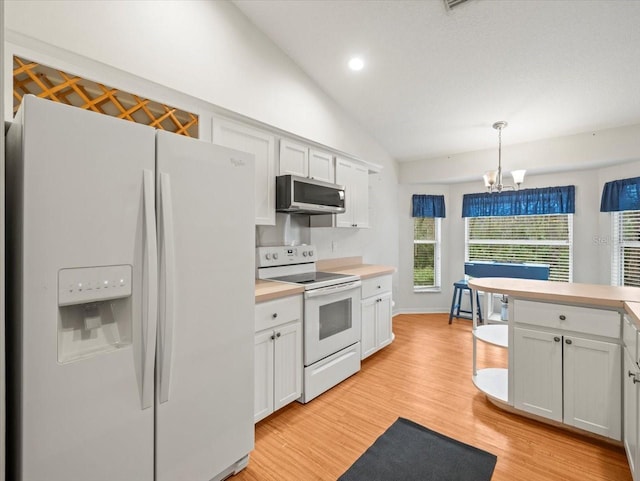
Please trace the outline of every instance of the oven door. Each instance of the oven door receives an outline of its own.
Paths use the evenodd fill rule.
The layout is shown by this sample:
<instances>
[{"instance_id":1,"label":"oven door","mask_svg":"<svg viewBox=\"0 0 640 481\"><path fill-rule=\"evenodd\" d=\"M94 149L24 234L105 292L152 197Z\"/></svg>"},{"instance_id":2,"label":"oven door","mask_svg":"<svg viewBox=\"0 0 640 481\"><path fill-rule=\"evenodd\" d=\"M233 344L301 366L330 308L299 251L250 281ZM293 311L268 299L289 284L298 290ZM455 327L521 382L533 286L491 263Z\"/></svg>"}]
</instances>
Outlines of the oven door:
<instances>
[{"instance_id":1,"label":"oven door","mask_svg":"<svg viewBox=\"0 0 640 481\"><path fill-rule=\"evenodd\" d=\"M361 295L361 280L317 289L305 291L304 312L304 365L307 366L359 341L361 334L361 311L360 307Z\"/></svg>"}]
</instances>

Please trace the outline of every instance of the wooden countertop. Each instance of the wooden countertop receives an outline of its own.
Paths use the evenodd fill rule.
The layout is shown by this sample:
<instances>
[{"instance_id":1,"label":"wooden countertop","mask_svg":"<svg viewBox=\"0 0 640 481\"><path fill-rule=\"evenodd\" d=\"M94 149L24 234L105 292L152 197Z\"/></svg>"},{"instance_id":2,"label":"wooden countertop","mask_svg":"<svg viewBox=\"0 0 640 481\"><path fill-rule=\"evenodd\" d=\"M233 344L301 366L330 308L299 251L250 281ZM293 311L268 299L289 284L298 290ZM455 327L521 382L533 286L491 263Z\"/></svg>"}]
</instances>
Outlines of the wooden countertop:
<instances>
[{"instance_id":1,"label":"wooden countertop","mask_svg":"<svg viewBox=\"0 0 640 481\"><path fill-rule=\"evenodd\" d=\"M625 308L625 302L630 303L640 301L640 288L589 284L559 282L509 278L476 278L469 281L469 285L473 288L481 291L505 294L513 297L544 301L552 301L579 304L596 307L606 307L620 309Z\"/></svg>"},{"instance_id":2,"label":"wooden countertop","mask_svg":"<svg viewBox=\"0 0 640 481\"><path fill-rule=\"evenodd\" d=\"M389 266L357 263L346 265L342 262L330 260L332 261L319 261L317 266L318 270L328 272L357 275L364 279L389 274L395 272L395 267ZM266 280L256 280L255 285L255 303L290 296L304 292L304 288L298 285ZM356 262L361 261L361 258L344 258Z\"/></svg>"},{"instance_id":3,"label":"wooden countertop","mask_svg":"<svg viewBox=\"0 0 640 481\"><path fill-rule=\"evenodd\" d=\"M636 325L640 326L640 302L625 302L625 312L635 321Z\"/></svg>"},{"instance_id":4,"label":"wooden countertop","mask_svg":"<svg viewBox=\"0 0 640 481\"><path fill-rule=\"evenodd\" d=\"M354 275L358 275L363 279L389 274L395 272L395 267L390 266L366 264L356 264L354 265L343 266L325 269L321 269L328 272Z\"/></svg>"},{"instance_id":5,"label":"wooden countertop","mask_svg":"<svg viewBox=\"0 0 640 481\"><path fill-rule=\"evenodd\" d=\"M302 286L274 281L256 279L255 284L255 301L256 303L289 296L299 294L305 291L303 286Z\"/></svg>"}]
</instances>

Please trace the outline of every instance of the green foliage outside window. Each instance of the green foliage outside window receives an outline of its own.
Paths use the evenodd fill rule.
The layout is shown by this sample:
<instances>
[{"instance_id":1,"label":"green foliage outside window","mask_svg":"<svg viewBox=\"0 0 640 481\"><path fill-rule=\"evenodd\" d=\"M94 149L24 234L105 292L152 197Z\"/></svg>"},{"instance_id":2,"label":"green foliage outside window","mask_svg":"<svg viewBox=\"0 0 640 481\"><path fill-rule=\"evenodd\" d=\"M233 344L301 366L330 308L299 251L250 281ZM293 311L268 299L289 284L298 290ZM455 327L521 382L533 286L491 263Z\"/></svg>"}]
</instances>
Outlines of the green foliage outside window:
<instances>
[{"instance_id":1,"label":"green foliage outside window","mask_svg":"<svg viewBox=\"0 0 640 481\"><path fill-rule=\"evenodd\" d=\"M435 264L436 260L436 218L414 218L414 288L429 287L434 287L436 284Z\"/></svg>"}]
</instances>

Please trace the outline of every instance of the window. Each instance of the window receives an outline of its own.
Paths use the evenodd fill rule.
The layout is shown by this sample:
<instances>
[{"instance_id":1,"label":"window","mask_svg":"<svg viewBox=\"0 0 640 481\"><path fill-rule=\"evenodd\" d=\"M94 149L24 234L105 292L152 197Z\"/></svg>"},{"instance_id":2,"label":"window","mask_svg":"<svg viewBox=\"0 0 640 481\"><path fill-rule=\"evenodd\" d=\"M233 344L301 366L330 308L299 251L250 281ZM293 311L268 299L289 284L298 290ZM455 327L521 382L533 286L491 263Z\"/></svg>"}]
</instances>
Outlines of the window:
<instances>
[{"instance_id":1,"label":"window","mask_svg":"<svg viewBox=\"0 0 640 481\"><path fill-rule=\"evenodd\" d=\"M440 232L441 218L437 217L414 217L414 265L413 272L414 292L435 290L439 290L441 285L440 280Z\"/></svg>"},{"instance_id":2,"label":"window","mask_svg":"<svg viewBox=\"0 0 640 481\"><path fill-rule=\"evenodd\" d=\"M465 230L465 261L494 261L540 263L550 265L550 280L572 282L572 249L573 245L572 230L573 214L544 214L537 215L502 216L498 217L466 217Z\"/></svg>"},{"instance_id":3,"label":"window","mask_svg":"<svg viewBox=\"0 0 640 481\"><path fill-rule=\"evenodd\" d=\"M640 287L640 210L628 210L619 212L612 212L612 242L613 240L612 252L611 281L612 285L618 285Z\"/></svg>"}]
</instances>

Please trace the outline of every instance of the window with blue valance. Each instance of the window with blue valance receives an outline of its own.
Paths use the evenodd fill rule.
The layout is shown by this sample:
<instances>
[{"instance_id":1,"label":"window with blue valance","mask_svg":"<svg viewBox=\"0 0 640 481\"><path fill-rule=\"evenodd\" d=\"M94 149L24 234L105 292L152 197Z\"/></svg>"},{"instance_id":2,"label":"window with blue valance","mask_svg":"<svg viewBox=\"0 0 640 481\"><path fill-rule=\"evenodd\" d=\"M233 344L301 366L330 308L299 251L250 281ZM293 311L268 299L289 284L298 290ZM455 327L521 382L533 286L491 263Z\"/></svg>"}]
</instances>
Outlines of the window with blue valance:
<instances>
[{"instance_id":1,"label":"window with blue valance","mask_svg":"<svg viewBox=\"0 0 640 481\"><path fill-rule=\"evenodd\" d=\"M602 193L600 212L611 212L633 210L640 210L640 177L634 177L605 183Z\"/></svg>"},{"instance_id":2,"label":"window with blue valance","mask_svg":"<svg viewBox=\"0 0 640 481\"><path fill-rule=\"evenodd\" d=\"M444 195L432 195L414 194L412 197L412 217L420 217L425 218L429 217L442 218L446 217Z\"/></svg>"},{"instance_id":3,"label":"window with blue valance","mask_svg":"<svg viewBox=\"0 0 640 481\"><path fill-rule=\"evenodd\" d=\"M487 193L467 194L463 196L462 217L512 216L525 215L564 214L575 214L575 185L566 186L528 189L496 193Z\"/></svg>"}]
</instances>

